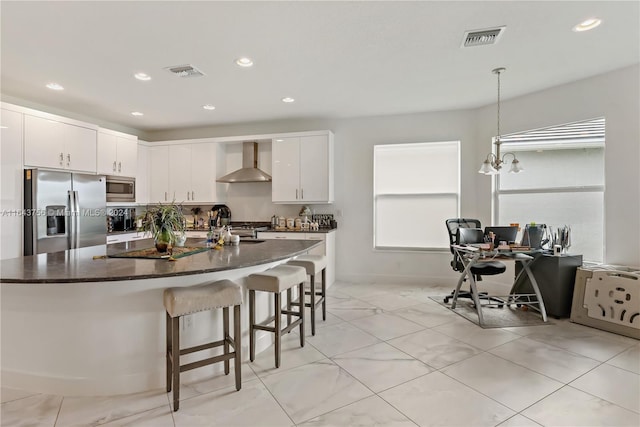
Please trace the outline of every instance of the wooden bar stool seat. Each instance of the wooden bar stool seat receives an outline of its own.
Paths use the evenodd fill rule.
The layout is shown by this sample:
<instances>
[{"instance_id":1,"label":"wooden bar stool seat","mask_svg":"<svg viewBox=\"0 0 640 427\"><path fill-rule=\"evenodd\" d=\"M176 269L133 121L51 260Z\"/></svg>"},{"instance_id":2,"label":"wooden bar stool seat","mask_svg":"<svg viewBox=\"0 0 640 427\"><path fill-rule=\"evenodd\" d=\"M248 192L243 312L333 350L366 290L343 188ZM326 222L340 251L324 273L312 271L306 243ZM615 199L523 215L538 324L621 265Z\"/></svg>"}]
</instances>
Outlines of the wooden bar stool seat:
<instances>
[{"instance_id":1,"label":"wooden bar stool seat","mask_svg":"<svg viewBox=\"0 0 640 427\"><path fill-rule=\"evenodd\" d=\"M290 331L298 325L300 329L300 345L304 348L304 309L300 307L298 311L291 311L292 288L298 286L300 295L304 295L304 282L306 278L306 273L304 268L296 266L279 265L263 272L249 275L247 287L249 291L250 341L250 360L255 361L255 330L262 330L275 333L275 366L279 369L281 354L281 335ZM274 315L263 322L255 323L255 291L274 293ZM280 297L283 290L287 290L287 309L282 310ZM287 314L287 324L283 329L281 325L281 314ZM291 323L291 316L298 317L295 321ZM275 326L267 326L273 322Z\"/></svg>"},{"instance_id":2,"label":"wooden bar stool seat","mask_svg":"<svg viewBox=\"0 0 640 427\"><path fill-rule=\"evenodd\" d=\"M230 367L229 359L234 359L235 378L236 390L241 390L241 326L240 308L242 301L242 287L229 279L189 287L177 287L165 289L163 297L166 311L166 372L167 392L171 392L173 384L173 403L174 411L178 411L179 407L180 385L180 373L189 370L224 361L224 373L229 375ZM180 330L179 321L182 316L198 312L223 308L223 339L184 349L180 349ZM180 365L180 356L186 354L214 348L223 345L223 354L183 365ZM233 339L229 333L229 309L234 306L234 334ZM229 351L231 346L233 352Z\"/></svg>"},{"instance_id":3,"label":"wooden bar stool seat","mask_svg":"<svg viewBox=\"0 0 640 427\"><path fill-rule=\"evenodd\" d=\"M326 256L322 255L301 255L288 262L287 265L299 266L305 268L306 274L310 276L310 290L305 293L305 295L310 295L310 302L304 305L311 308L311 327L312 335L315 335L315 313L318 306L322 305L322 311L323 321L326 321L326 269L327 263ZM318 273L321 273L321 278L322 282L320 291L316 291L316 287L315 278ZM299 305L299 302L295 302L291 305ZM301 297L299 301L305 301Z\"/></svg>"}]
</instances>

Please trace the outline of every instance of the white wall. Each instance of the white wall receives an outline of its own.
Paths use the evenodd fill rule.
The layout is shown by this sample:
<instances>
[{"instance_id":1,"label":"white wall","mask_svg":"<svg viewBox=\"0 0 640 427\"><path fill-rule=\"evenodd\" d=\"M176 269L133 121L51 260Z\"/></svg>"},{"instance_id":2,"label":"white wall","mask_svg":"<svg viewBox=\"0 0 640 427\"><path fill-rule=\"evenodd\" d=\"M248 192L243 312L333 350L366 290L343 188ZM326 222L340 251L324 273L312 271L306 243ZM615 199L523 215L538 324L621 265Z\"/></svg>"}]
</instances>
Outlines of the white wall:
<instances>
[{"instance_id":1,"label":"white wall","mask_svg":"<svg viewBox=\"0 0 640 427\"><path fill-rule=\"evenodd\" d=\"M337 236L337 275L340 280L362 280L376 282L391 282L401 280L436 282L445 277L455 277L449 265L451 256L449 251L432 252L382 251L373 249L373 147L378 144L448 141L461 140L462 177L461 182L461 215L476 217L475 170L476 146L473 123L473 113L469 111L459 111L356 119L337 122L334 127L336 146L336 206L343 211L343 217L339 219L339 232ZM398 212L398 221L403 221L403 212ZM441 233L446 233L444 222Z\"/></svg>"}]
</instances>

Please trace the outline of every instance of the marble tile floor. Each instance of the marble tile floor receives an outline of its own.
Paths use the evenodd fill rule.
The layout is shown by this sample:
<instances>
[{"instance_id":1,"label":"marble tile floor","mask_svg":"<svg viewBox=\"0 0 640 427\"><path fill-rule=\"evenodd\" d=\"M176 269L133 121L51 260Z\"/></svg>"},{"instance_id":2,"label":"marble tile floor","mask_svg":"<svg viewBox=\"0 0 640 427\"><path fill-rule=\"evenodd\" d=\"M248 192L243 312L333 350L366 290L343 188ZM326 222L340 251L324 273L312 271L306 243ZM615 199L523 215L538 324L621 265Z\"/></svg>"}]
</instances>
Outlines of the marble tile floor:
<instances>
[{"instance_id":1,"label":"marble tile floor","mask_svg":"<svg viewBox=\"0 0 640 427\"><path fill-rule=\"evenodd\" d=\"M79 397L38 394L5 388L1 390L0 422L2 426L166 426L181 427L206 426L560 426L640 426L640 341L553 318L551 325L492 329L482 329L430 300L427 296L448 294L450 288L400 284L337 283L328 290L328 320L322 323L319 310L316 335L312 337L307 327L307 345L301 350L295 331L283 338L282 367L274 369L272 348L260 354L255 362L243 364L243 389L236 393L231 376L218 375L205 380L183 385L180 411L173 413L169 395L161 389L133 395L106 397Z\"/></svg>"}]
</instances>

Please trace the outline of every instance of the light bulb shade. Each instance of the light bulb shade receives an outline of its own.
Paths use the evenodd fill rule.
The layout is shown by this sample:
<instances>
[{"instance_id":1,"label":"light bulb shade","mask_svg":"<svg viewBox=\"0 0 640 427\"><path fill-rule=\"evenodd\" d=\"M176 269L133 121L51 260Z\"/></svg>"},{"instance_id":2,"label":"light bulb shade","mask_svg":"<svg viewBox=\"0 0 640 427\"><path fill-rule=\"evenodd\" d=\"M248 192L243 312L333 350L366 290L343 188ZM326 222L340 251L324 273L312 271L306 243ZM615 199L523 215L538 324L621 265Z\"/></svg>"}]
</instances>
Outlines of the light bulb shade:
<instances>
[{"instance_id":1,"label":"light bulb shade","mask_svg":"<svg viewBox=\"0 0 640 427\"><path fill-rule=\"evenodd\" d=\"M511 164L511 169L510 167L509 173L518 173L525 169L521 166L519 161L518 160L514 158L514 159Z\"/></svg>"},{"instance_id":2,"label":"light bulb shade","mask_svg":"<svg viewBox=\"0 0 640 427\"><path fill-rule=\"evenodd\" d=\"M493 166L490 161L487 158L483 163L478 173L489 175L497 174L498 172Z\"/></svg>"}]
</instances>

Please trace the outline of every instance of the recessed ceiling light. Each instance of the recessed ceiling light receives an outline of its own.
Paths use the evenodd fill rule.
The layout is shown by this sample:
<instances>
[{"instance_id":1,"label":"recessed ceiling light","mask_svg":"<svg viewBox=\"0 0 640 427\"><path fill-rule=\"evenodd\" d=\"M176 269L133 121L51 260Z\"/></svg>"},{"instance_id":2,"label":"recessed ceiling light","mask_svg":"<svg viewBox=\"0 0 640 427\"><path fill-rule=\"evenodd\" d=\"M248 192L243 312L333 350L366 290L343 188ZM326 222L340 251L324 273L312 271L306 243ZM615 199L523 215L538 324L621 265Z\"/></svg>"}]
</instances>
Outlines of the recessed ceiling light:
<instances>
[{"instance_id":1,"label":"recessed ceiling light","mask_svg":"<svg viewBox=\"0 0 640 427\"><path fill-rule=\"evenodd\" d=\"M145 115L141 112L135 111L130 113L132 114L130 115L137 116L141 116Z\"/></svg>"},{"instance_id":2,"label":"recessed ceiling light","mask_svg":"<svg viewBox=\"0 0 640 427\"><path fill-rule=\"evenodd\" d=\"M140 72L135 74L134 73L134 77L139 80L143 81L147 81L151 80L151 76L150 76L145 73Z\"/></svg>"},{"instance_id":3,"label":"recessed ceiling light","mask_svg":"<svg viewBox=\"0 0 640 427\"><path fill-rule=\"evenodd\" d=\"M600 19L596 18L590 18L573 27L573 31L576 32L581 32L590 30L600 25L602 21Z\"/></svg>"},{"instance_id":4,"label":"recessed ceiling light","mask_svg":"<svg viewBox=\"0 0 640 427\"><path fill-rule=\"evenodd\" d=\"M203 105L202 108L206 110L214 110L216 107L210 104L205 104L207 105Z\"/></svg>"},{"instance_id":5,"label":"recessed ceiling light","mask_svg":"<svg viewBox=\"0 0 640 427\"><path fill-rule=\"evenodd\" d=\"M290 97L284 97L286 98L282 98L282 102L287 103L291 103L295 101L295 99Z\"/></svg>"},{"instance_id":6,"label":"recessed ceiling light","mask_svg":"<svg viewBox=\"0 0 640 427\"><path fill-rule=\"evenodd\" d=\"M243 67L250 67L254 65L254 64L252 59L247 57L241 57L243 58L239 58L235 61L238 66Z\"/></svg>"},{"instance_id":7,"label":"recessed ceiling light","mask_svg":"<svg viewBox=\"0 0 640 427\"><path fill-rule=\"evenodd\" d=\"M64 87L58 83L52 82L46 85L47 88L58 91L64 90Z\"/></svg>"}]
</instances>

